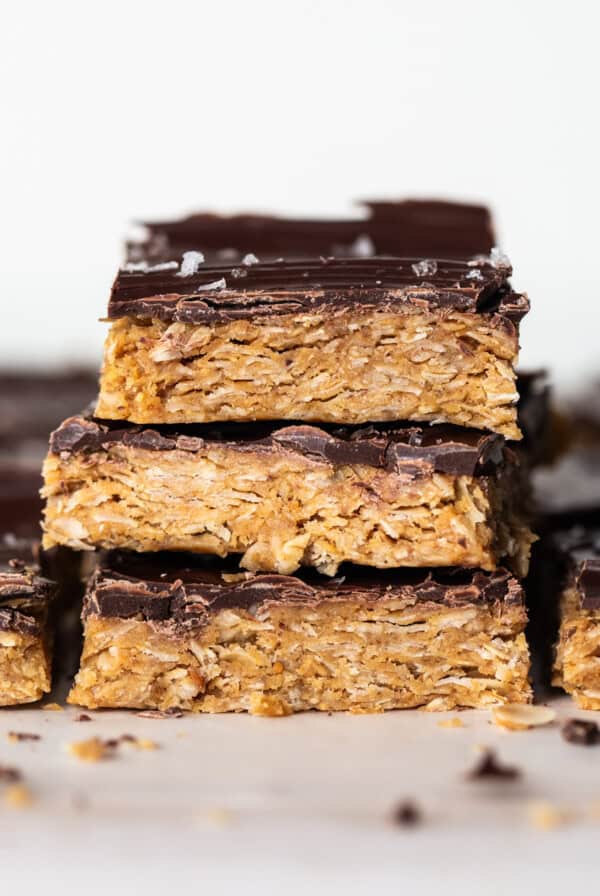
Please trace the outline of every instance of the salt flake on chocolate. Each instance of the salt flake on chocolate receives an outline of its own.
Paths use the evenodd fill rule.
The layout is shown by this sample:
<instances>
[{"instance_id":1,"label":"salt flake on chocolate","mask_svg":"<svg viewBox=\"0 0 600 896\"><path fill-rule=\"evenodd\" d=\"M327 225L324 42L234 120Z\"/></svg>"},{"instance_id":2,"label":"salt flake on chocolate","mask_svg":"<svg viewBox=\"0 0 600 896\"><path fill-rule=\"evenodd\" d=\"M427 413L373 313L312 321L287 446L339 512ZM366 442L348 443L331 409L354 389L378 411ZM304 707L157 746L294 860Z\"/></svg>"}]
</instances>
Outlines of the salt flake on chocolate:
<instances>
[{"instance_id":1,"label":"salt flake on chocolate","mask_svg":"<svg viewBox=\"0 0 600 896\"><path fill-rule=\"evenodd\" d=\"M218 290L226 288L226 282L225 278L219 278L221 279L205 284L196 287L196 291L207 290Z\"/></svg>"},{"instance_id":2,"label":"salt flake on chocolate","mask_svg":"<svg viewBox=\"0 0 600 896\"><path fill-rule=\"evenodd\" d=\"M242 260L242 264L246 266L251 266L259 263L259 259L252 253L247 253Z\"/></svg>"},{"instance_id":3,"label":"salt flake on chocolate","mask_svg":"<svg viewBox=\"0 0 600 896\"><path fill-rule=\"evenodd\" d=\"M180 270L176 276L183 277L193 276L197 273L201 264L203 264L205 259L203 253L196 251L188 251L183 253Z\"/></svg>"},{"instance_id":4,"label":"salt flake on chocolate","mask_svg":"<svg viewBox=\"0 0 600 896\"><path fill-rule=\"evenodd\" d=\"M509 258L499 247L492 247L489 258L489 263L495 268L511 268L511 263Z\"/></svg>"},{"instance_id":5,"label":"salt flake on chocolate","mask_svg":"<svg viewBox=\"0 0 600 896\"><path fill-rule=\"evenodd\" d=\"M465 275L465 279L479 281L483 280L483 276L479 268L473 268Z\"/></svg>"},{"instance_id":6,"label":"salt flake on chocolate","mask_svg":"<svg viewBox=\"0 0 600 896\"><path fill-rule=\"evenodd\" d=\"M140 272L143 273L154 273L162 271L177 269L179 266L176 261L164 262L153 265L149 265L147 261L142 261L138 262L127 262L120 270L130 273Z\"/></svg>"},{"instance_id":7,"label":"salt flake on chocolate","mask_svg":"<svg viewBox=\"0 0 600 896\"><path fill-rule=\"evenodd\" d=\"M353 255L357 257L371 257L375 255L375 247L370 237L366 234L361 234L350 247L350 250Z\"/></svg>"},{"instance_id":8,"label":"salt flake on chocolate","mask_svg":"<svg viewBox=\"0 0 600 896\"><path fill-rule=\"evenodd\" d=\"M424 259L416 263L412 264L412 269L416 276L421 277L432 275L436 275L438 266L436 260L432 259Z\"/></svg>"}]
</instances>

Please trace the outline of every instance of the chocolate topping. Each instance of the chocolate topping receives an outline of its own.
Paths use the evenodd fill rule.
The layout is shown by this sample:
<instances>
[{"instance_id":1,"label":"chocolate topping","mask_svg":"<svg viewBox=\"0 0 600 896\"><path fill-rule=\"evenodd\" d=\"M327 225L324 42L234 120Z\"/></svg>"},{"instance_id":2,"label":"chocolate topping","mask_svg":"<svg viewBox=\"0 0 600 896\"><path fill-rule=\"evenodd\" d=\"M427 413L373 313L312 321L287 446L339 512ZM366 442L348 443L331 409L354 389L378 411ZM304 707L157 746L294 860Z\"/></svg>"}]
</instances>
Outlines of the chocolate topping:
<instances>
[{"instance_id":1,"label":"chocolate topping","mask_svg":"<svg viewBox=\"0 0 600 896\"><path fill-rule=\"evenodd\" d=\"M307 569L294 576L243 573L233 565L185 554L131 554L124 552L113 552L107 556L91 580L84 604L84 615L126 618L137 616L149 621L171 621L176 624L204 625L211 614L228 608L246 610L256 615L273 603L314 606L324 601L358 600L368 602L408 599L421 602L433 602L455 607L476 603L498 603L523 604L523 592L518 582L504 569L489 573L456 569L372 571L350 566L343 568L343 574L332 579Z\"/></svg>"},{"instance_id":2,"label":"chocolate topping","mask_svg":"<svg viewBox=\"0 0 600 896\"><path fill-rule=\"evenodd\" d=\"M20 560L4 562L0 563L0 631L10 631L30 635L37 635L41 632L40 621L44 619L50 602L54 597L56 589L54 583L38 575L36 567L30 567Z\"/></svg>"},{"instance_id":3,"label":"chocolate topping","mask_svg":"<svg viewBox=\"0 0 600 896\"><path fill-rule=\"evenodd\" d=\"M209 256L224 255L241 258L248 253L255 253L264 260L279 257L332 255L343 256L378 254L411 255L425 257L466 258L479 254L487 254L495 243L490 214L487 207L434 200L405 200L401 201L370 201L359 203L368 210L368 216L356 219L323 220L293 219L252 214L225 216L208 213L200 213L175 221L146 222L147 239L128 245L128 257L133 260L144 258L158 259L198 248Z\"/></svg>"},{"instance_id":4,"label":"chocolate topping","mask_svg":"<svg viewBox=\"0 0 600 896\"><path fill-rule=\"evenodd\" d=\"M86 370L23 372L0 370L0 448L12 454L35 447L32 443L41 442L45 447L49 434L65 417L78 411L93 399L97 388L97 375Z\"/></svg>"},{"instance_id":5,"label":"chocolate topping","mask_svg":"<svg viewBox=\"0 0 600 896\"><path fill-rule=\"evenodd\" d=\"M530 308L527 298L512 291L507 281L512 269L493 265L486 259L477 264L458 261L435 261L416 258L383 257L342 259L330 257L317 260L283 260L237 266L208 263L200 264L195 273L183 277L179 266L127 266L119 272L113 286L108 309L109 318L136 316L191 323L208 324L241 319L325 311L336 314L358 309L389 312L410 306L420 309L444 309L464 312L497 314L507 327L518 323Z\"/></svg>"},{"instance_id":6,"label":"chocolate topping","mask_svg":"<svg viewBox=\"0 0 600 896\"><path fill-rule=\"evenodd\" d=\"M558 552L561 563L565 586L571 584L575 586L581 597L581 609L600 610L600 529L586 529L582 527L575 527L569 531L557 532L552 537L553 543Z\"/></svg>"},{"instance_id":7,"label":"chocolate topping","mask_svg":"<svg viewBox=\"0 0 600 896\"><path fill-rule=\"evenodd\" d=\"M104 450L114 443L145 450L199 452L216 445L244 452L295 451L314 460L339 465L362 464L412 476L429 475L433 471L455 475L483 475L502 464L509 451L502 436L444 424L423 425L379 424L370 426L292 425L279 422L240 424L163 426L151 429L135 425L102 421L84 417L74 417L65 421L52 435L49 449L55 453L80 453Z\"/></svg>"}]
</instances>

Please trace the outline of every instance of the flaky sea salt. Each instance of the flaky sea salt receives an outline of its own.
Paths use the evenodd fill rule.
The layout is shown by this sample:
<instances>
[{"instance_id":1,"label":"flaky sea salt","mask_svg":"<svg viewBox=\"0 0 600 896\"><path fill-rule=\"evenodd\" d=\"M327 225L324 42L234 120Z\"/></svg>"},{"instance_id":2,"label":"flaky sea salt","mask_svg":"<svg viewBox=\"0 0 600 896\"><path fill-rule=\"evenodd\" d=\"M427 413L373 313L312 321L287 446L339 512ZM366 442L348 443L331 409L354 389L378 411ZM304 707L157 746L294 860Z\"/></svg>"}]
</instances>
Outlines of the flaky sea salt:
<instances>
[{"instance_id":1,"label":"flaky sea salt","mask_svg":"<svg viewBox=\"0 0 600 896\"><path fill-rule=\"evenodd\" d=\"M129 262L122 266L121 270L128 273L154 273L162 271L173 270L177 269L179 266L176 261L164 262L153 265L149 265L147 261L141 261L139 262Z\"/></svg>"},{"instance_id":2,"label":"flaky sea salt","mask_svg":"<svg viewBox=\"0 0 600 896\"><path fill-rule=\"evenodd\" d=\"M370 257L375 255L375 247L370 237L366 234L361 234L350 247L351 254L357 257Z\"/></svg>"},{"instance_id":3,"label":"flaky sea salt","mask_svg":"<svg viewBox=\"0 0 600 896\"><path fill-rule=\"evenodd\" d=\"M512 266L509 258L499 247L493 247L490 252L489 263L495 268L508 268Z\"/></svg>"},{"instance_id":4,"label":"flaky sea salt","mask_svg":"<svg viewBox=\"0 0 600 896\"><path fill-rule=\"evenodd\" d=\"M145 261L141 261L139 262L128 262L121 266L121 271L129 273L146 272L148 268L148 263Z\"/></svg>"},{"instance_id":5,"label":"flaky sea salt","mask_svg":"<svg viewBox=\"0 0 600 896\"><path fill-rule=\"evenodd\" d=\"M196 291L207 290L218 290L226 288L226 282L225 278L220 278L219 280L213 281L209 283L201 285L196 287Z\"/></svg>"},{"instance_id":6,"label":"flaky sea salt","mask_svg":"<svg viewBox=\"0 0 600 896\"><path fill-rule=\"evenodd\" d=\"M437 261L433 259L424 259L412 265L412 269L416 276L421 277L429 275L434 276L437 271Z\"/></svg>"},{"instance_id":7,"label":"flaky sea salt","mask_svg":"<svg viewBox=\"0 0 600 896\"><path fill-rule=\"evenodd\" d=\"M234 279L238 279L247 277L247 270L240 268L234 268L231 270L231 274Z\"/></svg>"},{"instance_id":8,"label":"flaky sea salt","mask_svg":"<svg viewBox=\"0 0 600 896\"><path fill-rule=\"evenodd\" d=\"M479 268L473 268L465 275L465 279L469 280L473 280L480 281L484 278Z\"/></svg>"},{"instance_id":9,"label":"flaky sea salt","mask_svg":"<svg viewBox=\"0 0 600 896\"><path fill-rule=\"evenodd\" d=\"M180 269L177 276L182 277L192 276L196 274L201 264L203 264L205 259L203 253L196 251L188 251L183 253Z\"/></svg>"},{"instance_id":10,"label":"flaky sea salt","mask_svg":"<svg viewBox=\"0 0 600 896\"><path fill-rule=\"evenodd\" d=\"M247 253L242 260L242 264L246 266L251 266L259 263L259 259L252 253Z\"/></svg>"}]
</instances>

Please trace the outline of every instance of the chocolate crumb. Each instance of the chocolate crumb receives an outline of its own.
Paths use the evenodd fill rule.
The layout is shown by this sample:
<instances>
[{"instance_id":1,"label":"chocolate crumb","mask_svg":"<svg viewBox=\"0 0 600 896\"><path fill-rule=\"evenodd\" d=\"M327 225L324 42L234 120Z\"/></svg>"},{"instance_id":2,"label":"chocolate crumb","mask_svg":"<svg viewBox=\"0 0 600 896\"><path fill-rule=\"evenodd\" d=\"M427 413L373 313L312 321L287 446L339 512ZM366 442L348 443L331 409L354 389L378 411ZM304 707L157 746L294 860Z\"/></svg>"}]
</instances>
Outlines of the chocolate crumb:
<instances>
[{"instance_id":1,"label":"chocolate crumb","mask_svg":"<svg viewBox=\"0 0 600 896\"><path fill-rule=\"evenodd\" d=\"M564 723L561 729L561 733L563 737L567 742L580 745L594 745L600 742L600 728L596 722L592 720L588 720L571 718Z\"/></svg>"},{"instance_id":2,"label":"chocolate crumb","mask_svg":"<svg viewBox=\"0 0 600 896\"><path fill-rule=\"evenodd\" d=\"M473 769L467 773L467 778L471 780L477 780L487 778L497 778L506 780L519 778L521 773L518 768L501 764L498 760L494 751L488 749L482 755Z\"/></svg>"},{"instance_id":3,"label":"chocolate crumb","mask_svg":"<svg viewBox=\"0 0 600 896\"><path fill-rule=\"evenodd\" d=\"M184 713L176 708L172 708L165 711L157 710L146 710L135 713L136 716L143 718L160 719L175 718L179 718L183 717Z\"/></svg>"},{"instance_id":4,"label":"chocolate crumb","mask_svg":"<svg viewBox=\"0 0 600 896\"><path fill-rule=\"evenodd\" d=\"M5 766L0 765L0 782L7 783L14 783L18 782L22 780L22 773L18 769L13 767Z\"/></svg>"},{"instance_id":5,"label":"chocolate crumb","mask_svg":"<svg viewBox=\"0 0 600 896\"><path fill-rule=\"evenodd\" d=\"M37 741L41 739L41 737L39 734L23 732L14 732L10 731L7 736L9 740L13 742L28 741Z\"/></svg>"},{"instance_id":6,"label":"chocolate crumb","mask_svg":"<svg viewBox=\"0 0 600 896\"><path fill-rule=\"evenodd\" d=\"M394 810L392 814L392 821L399 826L412 827L418 825L422 819L422 813L418 806L413 801L405 800L399 804Z\"/></svg>"},{"instance_id":7,"label":"chocolate crumb","mask_svg":"<svg viewBox=\"0 0 600 896\"><path fill-rule=\"evenodd\" d=\"M92 718L88 715L84 713L80 713L75 719L76 722L85 722L92 721Z\"/></svg>"}]
</instances>

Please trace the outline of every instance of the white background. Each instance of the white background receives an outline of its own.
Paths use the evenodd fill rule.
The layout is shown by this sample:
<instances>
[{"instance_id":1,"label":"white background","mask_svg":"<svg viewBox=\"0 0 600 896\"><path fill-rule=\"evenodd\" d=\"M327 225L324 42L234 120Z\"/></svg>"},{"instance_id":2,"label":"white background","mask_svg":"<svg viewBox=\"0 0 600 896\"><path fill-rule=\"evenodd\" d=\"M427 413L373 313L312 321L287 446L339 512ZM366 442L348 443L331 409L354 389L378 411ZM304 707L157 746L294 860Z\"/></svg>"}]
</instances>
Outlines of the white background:
<instances>
[{"instance_id":1,"label":"white background","mask_svg":"<svg viewBox=\"0 0 600 896\"><path fill-rule=\"evenodd\" d=\"M349 212L352 198L426 195L486 201L494 207L503 243L515 265L515 285L529 291L535 308L523 327L523 366L549 365L563 388L587 370L598 370L598 100L598 5L594 0L563 2L436 0L375 0L156 2L0 2L0 290L0 362L98 362L104 327L99 323L129 220L176 215L198 208L330 214ZM563 744L555 729L544 742L519 734L502 741L485 720L468 719L465 732L441 731L432 717L393 714L381 719L308 717L271 723L238 718L182 721L197 737L178 740L179 722L156 722L161 751L114 765L73 769L63 743L84 736L66 713L20 721L3 713L3 729L40 727L44 739L17 756L1 733L0 762L22 764L39 804L18 818L1 809L0 867L6 892L197 892L210 883L211 892L334 892L529 893L538 883L547 894L582 885L597 854L598 827L584 820L545 835L525 828L522 809L529 797L578 801L580 814L598 794L597 756ZM506 800L475 791L463 799L463 772L477 743L497 741L504 759L524 766L525 779ZM388 803L414 791L432 817L416 838L383 827ZM242 817L222 832L205 831L201 813L230 804ZM142 721L120 716L111 723L117 735ZM80 793L92 799L88 813L77 814ZM190 807L198 809L200 822L189 822Z\"/></svg>"},{"instance_id":2,"label":"white background","mask_svg":"<svg viewBox=\"0 0 600 896\"><path fill-rule=\"evenodd\" d=\"M551 365L559 382L567 386L580 371L598 368L598 175L598 3L575 2L413 2L333 0L317 2L226 0L207 2L25 2L3 4L0 36L1 130L1 282L3 312L0 339L1 361L96 361L105 329L99 324L119 255L120 239L132 218L171 216L202 207L220 210L258 209L321 214L349 212L352 198L426 195L489 201L495 210L503 245L515 264L515 285L530 292L534 310L522 328L523 366Z\"/></svg>"}]
</instances>

